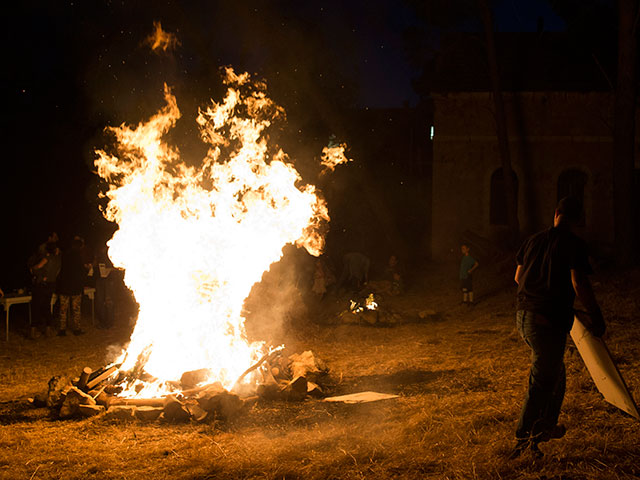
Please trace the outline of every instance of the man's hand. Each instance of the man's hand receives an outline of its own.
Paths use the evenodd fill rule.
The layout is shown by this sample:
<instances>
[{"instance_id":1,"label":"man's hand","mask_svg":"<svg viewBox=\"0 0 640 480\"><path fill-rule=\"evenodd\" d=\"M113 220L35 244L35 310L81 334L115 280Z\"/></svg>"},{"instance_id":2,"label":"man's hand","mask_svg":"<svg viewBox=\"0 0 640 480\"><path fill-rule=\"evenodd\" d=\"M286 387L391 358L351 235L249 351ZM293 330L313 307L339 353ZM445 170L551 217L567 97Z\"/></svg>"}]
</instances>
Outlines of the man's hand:
<instances>
[{"instance_id":1,"label":"man's hand","mask_svg":"<svg viewBox=\"0 0 640 480\"><path fill-rule=\"evenodd\" d=\"M606 327L603 317L599 309L593 313L589 313L584 311L578 310L574 310L575 315L594 336L598 337L602 337L605 333Z\"/></svg>"},{"instance_id":2,"label":"man's hand","mask_svg":"<svg viewBox=\"0 0 640 480\"><path fill-rule=\"evenodd\" d=\"M586 309L587 309L590 321L588 327L589 329L595 336L600 337L604 334L606 327L600 308L596 300L590 283L586 275L573 269L571 271L572 284L577 296Z\"/></svg>"}]
</instances>

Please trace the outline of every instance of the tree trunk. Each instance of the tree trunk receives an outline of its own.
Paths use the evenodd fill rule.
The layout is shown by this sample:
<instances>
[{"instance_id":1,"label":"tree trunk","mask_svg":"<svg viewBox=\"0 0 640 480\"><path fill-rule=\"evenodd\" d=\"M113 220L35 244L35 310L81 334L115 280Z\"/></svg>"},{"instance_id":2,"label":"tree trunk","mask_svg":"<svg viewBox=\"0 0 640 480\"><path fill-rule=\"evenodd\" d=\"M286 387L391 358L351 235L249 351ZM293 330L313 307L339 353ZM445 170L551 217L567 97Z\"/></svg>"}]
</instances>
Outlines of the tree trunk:
<instances>
[{"instance_id":1,"label":"tree trunk","mask_svg":"<svg viewBox=\"0 0 640 480\"><path fill-rule=\"evenodd\" d=\"M504 197L507 205L508 223L510 234L510 247L514 247L519 239L519 224L517 212L517 196L510 156L506 117L500 85L496 51L493 30L492 14L487 0L478 0L485 32L487 55L494 102L496 125L496 130L501 160L504 183Z\"/></svg>"},{"instance_id":2,"label":"tree trunk","mask_svg":"<svg viewBox=\"0 0 640 480\"><path fill-rule=\"evenodd\" d=\"M618 67L614 113L613 146L613 184L614 216L614 235L616 262L621 266L631 265L634 260L634 230L635 208L633 191L634 173L635 117L637 92L635 77L636 65L637 31L639 8L639 0L618 0Z\"/></svg>"}]
</instances>

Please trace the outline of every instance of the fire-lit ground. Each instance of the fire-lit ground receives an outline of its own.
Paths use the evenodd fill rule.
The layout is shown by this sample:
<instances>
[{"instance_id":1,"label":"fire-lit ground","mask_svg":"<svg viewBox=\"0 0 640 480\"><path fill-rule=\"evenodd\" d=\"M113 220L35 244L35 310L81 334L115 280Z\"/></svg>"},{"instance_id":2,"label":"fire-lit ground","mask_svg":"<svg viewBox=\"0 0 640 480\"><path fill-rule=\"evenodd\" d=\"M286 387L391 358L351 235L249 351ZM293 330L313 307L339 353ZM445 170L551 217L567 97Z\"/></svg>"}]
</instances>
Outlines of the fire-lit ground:
<instances>
[{"instance_id":1,"label":"fire-lit ground","mask_svg":"<svg viewBox=\"0 0 640 480\"><path fill-rule=\"evenodd\" d=\"M449 268L432 266L421 275L407 294L387 300L386 305L411 322L387 328L351 325L327 325L327 320L346 306L331 297L307 310L307 318L290 318L280 338L290 353L311 349L329 365L332 395L369 390L398 394L401 398L362 405L328 404L315 399L299 403L261 402L227 423L186 424L110 422L100 418L61 421L50 418L48 409L31 409L26 399L42 389L53 374L76 375L84 366L103 366L109 345L126 341L130 332L124 313L113 331L91 330L84 336L28 341L15 332L0 353L0 479L88 479L298 478L615 479L636 478L640 473L640 424L601 400L575 350L570 347L567 354L568 386L561 420L569 428L566 437L543 445L544 459L535 461L529 455L512 462L507 457L527 379L528 351L516 333L513 321L513 291L510 285L511 271L479 271L475 280L479 304L470 309L459 305L455 265ZM599 273L595 288L609 321L608 344L635 398L640 400L640 334L639 321L640 270L624 274ZM439 314L420 320L419 311L434 310Z\"/></svg>"}]
</instances>

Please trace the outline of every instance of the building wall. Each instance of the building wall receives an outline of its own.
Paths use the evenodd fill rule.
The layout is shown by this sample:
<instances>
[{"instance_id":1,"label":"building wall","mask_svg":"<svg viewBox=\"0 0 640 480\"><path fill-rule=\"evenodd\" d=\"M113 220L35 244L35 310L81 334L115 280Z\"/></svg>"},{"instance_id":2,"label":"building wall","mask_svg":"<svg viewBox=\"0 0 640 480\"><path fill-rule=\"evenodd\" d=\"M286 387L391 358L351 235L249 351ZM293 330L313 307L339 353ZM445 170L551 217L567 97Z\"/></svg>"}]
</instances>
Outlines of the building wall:
<instances>
[{"instance_id":1,"label":"building wall","mask_svg":"<svg viewBox=\"0 0 640 480\"><path fill-rule=\"evenodd\" d=\"M557 198L558 179L563 171L572 168L585 172L587 179L584 191L585 221L580 233L597 248L606 248L613 240L611 173L613 96L604 93L545 92L526 92L504 95L512 167L518 178L518 214L522 236L551 225ZM490 225L490 194L491 176L501 165L496 135L493 102L488 92L439 95L434 98L433 183L432 250L435 259L457 249L463 232L468 229L499 244L506 238L506 226Z\"/></svg>"}]
</instances>

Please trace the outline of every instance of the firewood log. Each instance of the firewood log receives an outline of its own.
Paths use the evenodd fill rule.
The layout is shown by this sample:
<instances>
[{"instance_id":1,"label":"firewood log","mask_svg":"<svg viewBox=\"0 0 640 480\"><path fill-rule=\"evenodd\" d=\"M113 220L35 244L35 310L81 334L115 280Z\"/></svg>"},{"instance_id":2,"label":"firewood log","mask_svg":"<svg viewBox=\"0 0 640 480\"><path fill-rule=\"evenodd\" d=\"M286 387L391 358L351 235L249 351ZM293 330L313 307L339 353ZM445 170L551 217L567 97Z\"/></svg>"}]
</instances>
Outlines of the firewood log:
<instances>
[{"instance_id":1,"label":"firewood log","mask_svg":"<svg viewBox=\"0 0 640 480\"><path fill-rule=\"evenodd\" d=\"M87 383L92 372L92 369L89 367L85 367L82 372L81 374L77 385L80 390L86 391Z\"/></svg>"},{"instance_id":2,"label":"firewood log","mask_svg":"<svg viewBox=\"0 0 640 480\"><path fill-rule=\"evenodd\" d=\"M96 386L103 381L107 380L110 377L118 371L118 366L114 365L104 370L100 375L99 375L92 379L87 382L86 387L89 390L93 389Z\"/></svg>"},{"instance_id":3,"label":"firewood log","mask_svg":"<svg viewBox=\"0 0 640 480\"><path fill-rule=\"evenodd\" d=\"M136 406L159 407L164 407L167 401L165 397L155 398L127 398L113 397L110 402L110 406L123 405Z\"/></svg>"}]
</instances>

